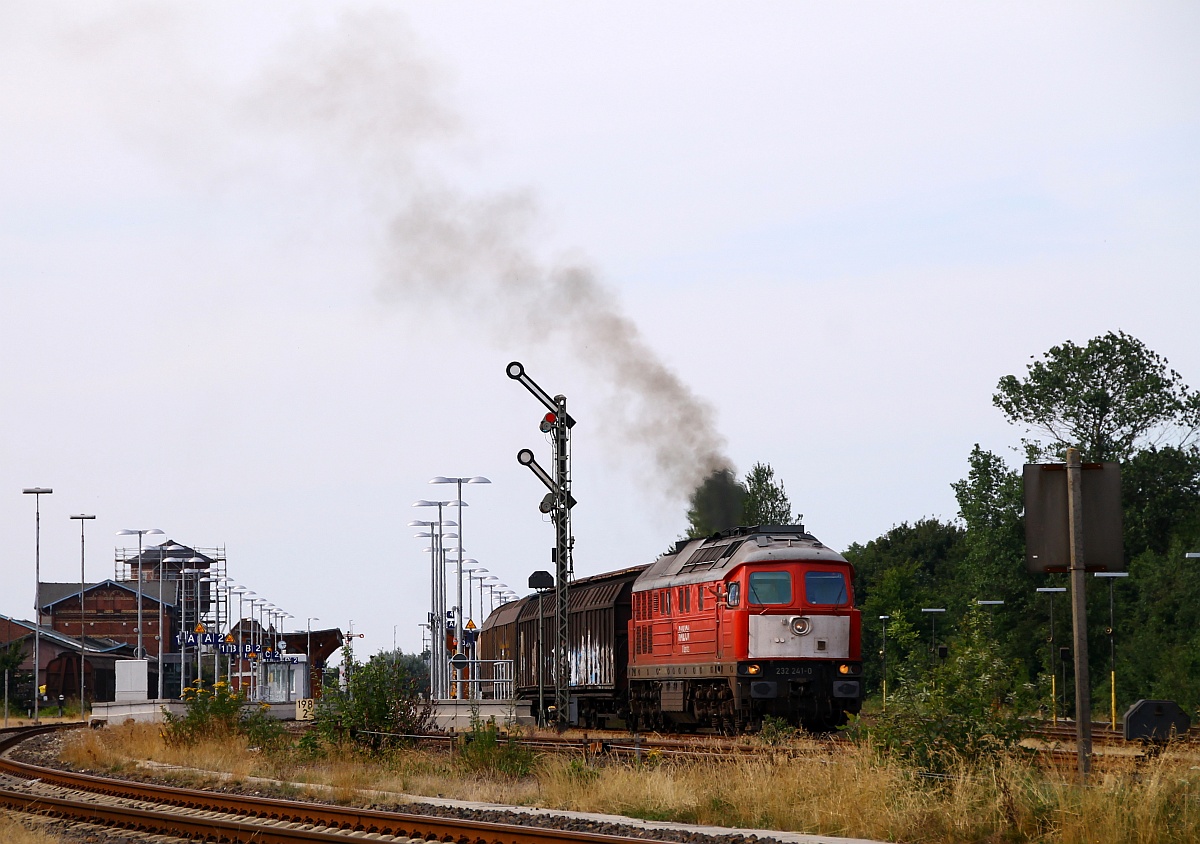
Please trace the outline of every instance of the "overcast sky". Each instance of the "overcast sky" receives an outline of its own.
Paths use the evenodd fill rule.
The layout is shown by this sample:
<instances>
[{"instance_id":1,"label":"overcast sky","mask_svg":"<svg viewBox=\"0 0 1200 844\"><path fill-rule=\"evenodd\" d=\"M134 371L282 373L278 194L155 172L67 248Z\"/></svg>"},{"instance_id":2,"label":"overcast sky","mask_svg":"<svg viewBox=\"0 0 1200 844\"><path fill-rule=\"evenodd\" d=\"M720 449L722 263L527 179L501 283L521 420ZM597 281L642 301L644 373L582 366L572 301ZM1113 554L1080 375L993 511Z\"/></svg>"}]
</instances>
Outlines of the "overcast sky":
<instances>
[{"instance_id":1,"label":"overcast sky","mask_svg":"<svg viewBox=\"0 0 1200 844\"><path fill-rule=\"evenodd\" d=\"M0 354L0 471L9 489L0 499L0 613L30 617L34 590L34 503L22 487L53 487L42 501L42 579L78 580L80 511L98 515L88 526L87 579L110 577L119 528L159 528L184 545L225 547L231 576L296 616L291 628L355 625L363 651L418 648L429 595L429 559L408 521L432 517L410 503L455 493L426 483L433 475L487 475L494 483L466 490L465 551L522 594L530 571L549 568L553 529L536 508L545 490L514 456L526 446L550 464L538 403L503 372L516 359L549 392L568 396L574 427L576 571L581 576L650 561L683 532L689 480L717 461L772 463L809 530L838 550L923 516L956 517L950 483L962 477L974 442L1018 460L1019 436L990 404L996 382L1055 344L1124 329L1164 355L1192 386L1200 386L1200 51L1200 8L1193 3L203 3L32 3L0 1Z\"/></svg>"}]
</instances>

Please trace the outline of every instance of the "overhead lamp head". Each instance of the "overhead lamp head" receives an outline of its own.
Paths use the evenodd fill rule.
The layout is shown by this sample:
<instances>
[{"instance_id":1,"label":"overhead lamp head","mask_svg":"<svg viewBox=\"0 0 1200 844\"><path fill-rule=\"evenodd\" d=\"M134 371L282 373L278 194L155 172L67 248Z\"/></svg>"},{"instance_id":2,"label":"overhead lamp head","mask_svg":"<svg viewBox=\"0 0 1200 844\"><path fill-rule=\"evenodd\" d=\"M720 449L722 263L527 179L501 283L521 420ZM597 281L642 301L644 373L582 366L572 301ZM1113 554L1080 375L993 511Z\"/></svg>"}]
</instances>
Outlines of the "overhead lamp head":
<instances>
[{"instance_id":1,"label":"overhead lamp head","mask_svg":"<svg viewBox=\"0 0 1200 844\"><path fill-rule=\"evenodd\" d=\"M50 488L35 487L33 488L23 488L23 494L32 494L36 495L45 494L50 494L54 491Z\"/></svg>"},{"instance_id":2,"label":"overhead lamp head","mask_svg":"<svg viewBox=\"0 0 1200 844\"><path fill-rule=\"evenodd\" d=\"M70 519L75 520L92 520L96 519L96 515L90 515L80 514L78 515L73 515L69 516Z\"/></svg>"}]
</instances>

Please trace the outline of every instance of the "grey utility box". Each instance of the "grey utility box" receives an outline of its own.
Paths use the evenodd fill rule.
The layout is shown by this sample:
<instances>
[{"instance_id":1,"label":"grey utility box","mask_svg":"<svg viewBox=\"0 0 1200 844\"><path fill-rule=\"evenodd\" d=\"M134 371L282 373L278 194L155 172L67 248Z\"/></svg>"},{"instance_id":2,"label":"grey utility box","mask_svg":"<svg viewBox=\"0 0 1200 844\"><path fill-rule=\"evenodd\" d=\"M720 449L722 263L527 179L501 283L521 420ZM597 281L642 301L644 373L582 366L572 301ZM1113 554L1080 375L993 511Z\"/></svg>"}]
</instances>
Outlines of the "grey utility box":
<instances>
[{"instance_id":1,"label":"grey utility box","mask_svg":"<svg viewBox=\"0 0 1200 844\"><path fill-rule=\"evenodd\" d=\"M1136 702L1127 711L1122 718L1125 740L1130 741L1136 740L1157 743L1166 743L1175 736L1182 736L1190 729L1190 717L1172 700L1148 700L1144 699Z\"/></svg>"}]
</instances>

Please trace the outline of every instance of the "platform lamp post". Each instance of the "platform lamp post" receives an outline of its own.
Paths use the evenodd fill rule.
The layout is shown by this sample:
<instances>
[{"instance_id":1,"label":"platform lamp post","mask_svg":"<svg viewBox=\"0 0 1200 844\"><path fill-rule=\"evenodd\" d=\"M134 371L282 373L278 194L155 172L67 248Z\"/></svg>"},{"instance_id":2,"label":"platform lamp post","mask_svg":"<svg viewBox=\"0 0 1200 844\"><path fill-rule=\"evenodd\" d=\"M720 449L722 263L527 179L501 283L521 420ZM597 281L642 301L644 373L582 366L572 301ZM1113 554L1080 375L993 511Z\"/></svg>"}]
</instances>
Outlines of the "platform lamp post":
<instances>
[{"instance_id":1,"label":"platform lamp post","mask_svg":"<svg viewBox=\"0 0 1200 844\"><path fill-rule=\"evenodd\" d=\"M1066 587L1039 587L1035 590L1039 593L1047 593L1049 602L1049 635L1047 641L1049 646L1052 701L1052 723L1057 726L1057 711L1058 707L1057 688L1057 678L1054 652L1054 644L1055 640L1054 625L1054 593L1066 593Z\"/></svg>"},{"instance_id":2,"label":"platform lamp post","mask_svg":"<svg viewBox=\"0 0 1200 844\"><path fill-rule=\"evenodd\" d=\"M210 594L215 593L213 620L211 625L212 631L206 626L206 632L211 633L214 629L219 635L220 627L220 577L208 574L198 580L198 584L205 583L209 584ZM214 671L213 680L214 684L220 679L219 662L219 650L215 645L213 649L214 661ZM198 656L198 662L201 666L200 673L202 677L202 658ZM199 594L199 584L197 590Z\"/></svg>"},{"instance_id":3,"label":"platform lamp post","mask_svg":"<svg viewBox=\"0 0 1200 844\"><path fill-rule=\"evenodd\" d=\"M143 572L143 535L164 535L163 531L156 528L150 529L124 529L117 532L117 536L127 536L138 535L138 577L137 600L137 633L135 657L139 659L145 659L145 651L143 647L143 625L142 612L143 596L142 592Z\"/></svg>"},{"instance_id":4,"label":"platform lamp post","mask_svg":"<svg viewBox=\"0 0 1200 844\"><path fill-rule=\"evenodd\" d=\"M185 550L183 546L174 543L169 546L159 545L160 559L157 576L158 590L158 632L157 636L158 644L157 654L158 666L158 677L157 700L165 697L164 687L165 679L164 656L165 644L164 621L164 564L168 561L183 562L178 558L164 556L166 551L172 551Z\"/></svg>"},{"instance_id":5,"label":"platform lamp post","mask_svg":"<svg viewBox=\"0 0 1200 844\"><path fill-rule=\"evenodd\" d=\"M882 671L882 702L884 707L886 707L887 677L886 636L887 621L890 619L890 614L877 616L882 623L882 644L880 652Z\"/></svg>"},{"instance_id":6,"label":"platform lamp post","mask_svg":"<svg viewBox=\"0 0 1200 844\"><path fill-rule=\"evenodd\" d=\"M86 720L85 705L85 655L86 651L85 638L86 633L84 596L85 584L85 543L84 528L86 520L96 520L96 515L79 514L68 517L73 520L79 520L81 532L80 590L79 594L80 610L80 675L79 692L81 720Z\"/></svg>"},{"instance_id":7,"label":"platform lamp post","mask_svg":"<svg viewBox=\"0 0 1200 844\"><path fill-rule=\"evenodd\" d=\"M423 521L415 520L408 523L410 527L429 527L428 534L418 532L417 537L428 536L431 540L429 549L431 556L431 609L429 618L431 625L431 687L435 696L444 696L448 691L448 685L443 682L448 673L448 658L446 653L445 632L446 613L445 606L444 552L442 540L452 535L443 533L446 526L458 527L458 523L450 520L443 520L443 507L449 505L450 501L431 501L420 499L412 504L413 507L437 507L438 517L436 521Z\"/></svg>"},{"instance_id":8,"label":"platform lamp post","mask_svg":"<svg viewBox=\"0 0 1200 844\"><path fill-rule=\"evenodd\" d=\"M206 573L207 569L183 568L181 572L184 599L181 602L181 628L185 636L195 632L195 627L200 623L200 610L199 581L193 576ZM192 592L193 598L192 602L195 608L195 623L188 627L186 611L187 603L187 584L190 575L194 585ZM196 646L196 681L201 680L201 673L200 656L201 648L198 640ZM186 685L185 680L184 668L187 662L185 657L186 647L181 652L181 690ZM190 558L187 562L191 562L199 558Z\"/></svg>"},{"instance_id":9,"label":"platform lamp post","mask_svg":"<svg viewBox=\"0 0 1200 844\"><path fill-rule=\"evenodd\" d=\"M39 725L40 685L40 629L41 625L40 578L40 495L54 493L51 488L34 487L23 489L23 494L31 494L35 496L35 612L34 663L33 667L34 685L34 702L33 717L34 725Z\"/></svg>"},{"instance_id":10,"label":"platform lamp post","mask_svg":"<svg viewBox=\"0 0 1200 844\"><path fill-rule=\"evenodd\" d=\"M479 581L481 624L484 619L483 588L484 573L490 573L486 567L480 566L475 566L471 571L469 577L469 581Z\"/></svg>"},{"instance_id":11,"label":"platform lamp post","mask_svg":"<svg viewBox=\"0 0 1200 844\"><path fill-rule=\"evenodd\" d=\"M1115 579L1129 576L1129 572L1096 572L1095 577L1108 579L1109 585L1109 597L1110 621L1106 631L1110 644L1110 727L1115 733L1116 727L1115 652L1115 618L1114 587Z\"/></svg>"},{"instance_id":12,"label":"platform lamp post","mask_svg":"<svg viewBox=\"0 0 1200 844\"><path fill-rule=\"evenodd\" d=\"M494 602L494 587L500 583L500 579L494 575L490 575L481 580L481 605L482 603L482 590L485 586L488 590L488 610L489 614L495 609Z\"/></svg>"},{"instance_id":13,"label":"platform lamp post","mask_svg":"<svg viewBox=\"0 0 1200 844\"><path fill-rule=\"evenodd\" d=\"M231 594L237 594L239 603L237 627L238 629L236 662L238 674L238 691L244 693L244 626L243 601L248 595L253 596L254 592L240 585L231 590ZM231 669L231 688L232 686L232 667Z\"/></svg>"},{"instance_id":14,"label":"platform lamp post","mask_svg":"<svg viewBox=\"0 0 1200 844\"><path fill-rule=\"evenodd\" d=\"M219 576L213 578L213 588L217 596L215 612L215 630L217 638L217 644L214 648L214 682L221 677L220 665L221 645L224 639L222 618L225 624L229 624L229 594L231 580L227 577Z\"/></svg>"},{"instance_id":15,"label":"platform lamp post","mask_svg":"<svg viewBox=\"0 0 1200 844\"><path fill-rule=\"evenodd\" d=\"M937 614L946 612L946 608L922 608L920 612L930 614L931 620L931 647L930 651L932 659L936 652L936 622Z\"/></svg>"},{"instance_id":16,"label":"platform lamp post","mask_svg":"<svg viewBox=\"0 0 1200 844\"><path fill-rule=\"evenodd\" d=\"M467 505L462 499L462 484L491 484L490 480L484 476L464 477L449 477L439 476L430 480L429 484L455 484L457 492L456 500L452 503L457 506L457 516L459 531L457 542L457 600L455 609L456 613L456 654L463 654L464 625L463 610L463 556L464 552L462 538L462 508ZM459 670L459 680L457 698L462 699L466 694L466 687Z\"/></svg>"},{"instance_id":17,"label":"platform lamp post","mask_svg":"<svg viewBox=\"0 0 1200 844\"><path fill-rule=\"evenodd\" d=\"M179 674L180 696L182 698L185 685L183 678L186 661L186 637L188 633L186 626L185 603L185 585L183 579L183 564L187 562L183 557L167 557L162 563L170 562L180 566L178 575L172 579L176 584L176 593L175 600L179 615ZM162 589L160 581L160 609L161 607ZM162 623L160 617L160 637L162 634ZM160 661L160 678L162 673L161 660ZM160 697L164 694L160 690Z\"/></svg>"}]
</instances>

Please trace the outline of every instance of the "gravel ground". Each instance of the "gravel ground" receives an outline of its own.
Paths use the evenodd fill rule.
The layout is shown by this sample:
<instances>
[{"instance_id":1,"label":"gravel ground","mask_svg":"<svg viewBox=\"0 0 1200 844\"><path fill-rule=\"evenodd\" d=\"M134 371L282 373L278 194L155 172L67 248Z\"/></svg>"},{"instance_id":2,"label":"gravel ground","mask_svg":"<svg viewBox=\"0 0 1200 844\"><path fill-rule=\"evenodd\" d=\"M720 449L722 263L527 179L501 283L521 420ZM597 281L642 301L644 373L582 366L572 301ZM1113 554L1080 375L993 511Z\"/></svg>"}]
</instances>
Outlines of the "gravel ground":
<instances>
[{"instance_id":1,"label":"gravel ground","mask_svg":"<svg viewBox=\"0 0 1200 844\"><path fill-rule=\"evenodd\" d=\"M579 812L566 815L547 812L532 813L505 809L448 805L455 801L443 801L438 804L385 802L361 804L363 808L447 818L465 819L639 838L687 844L782 844L786 842L837 842L847 844L860 839L784 834L777 836L739 833L715 834L659 823L644 826L615 822L607 818L581 817ZM11 755L19 761L60 769L69 769L58 758L63 737L55 733L35 737L21 744ZM290 800L305 800L293 793L277 794L276 790L259 783L217 782L200 786L208 791L269 797L280 796ZM164 785L179 785L178 779L146 773L127 773L121 778ZM111 835L98 838L63 838L70 843L100 841L124 844L131 839Z\"/></svg>"}]
</instances>

